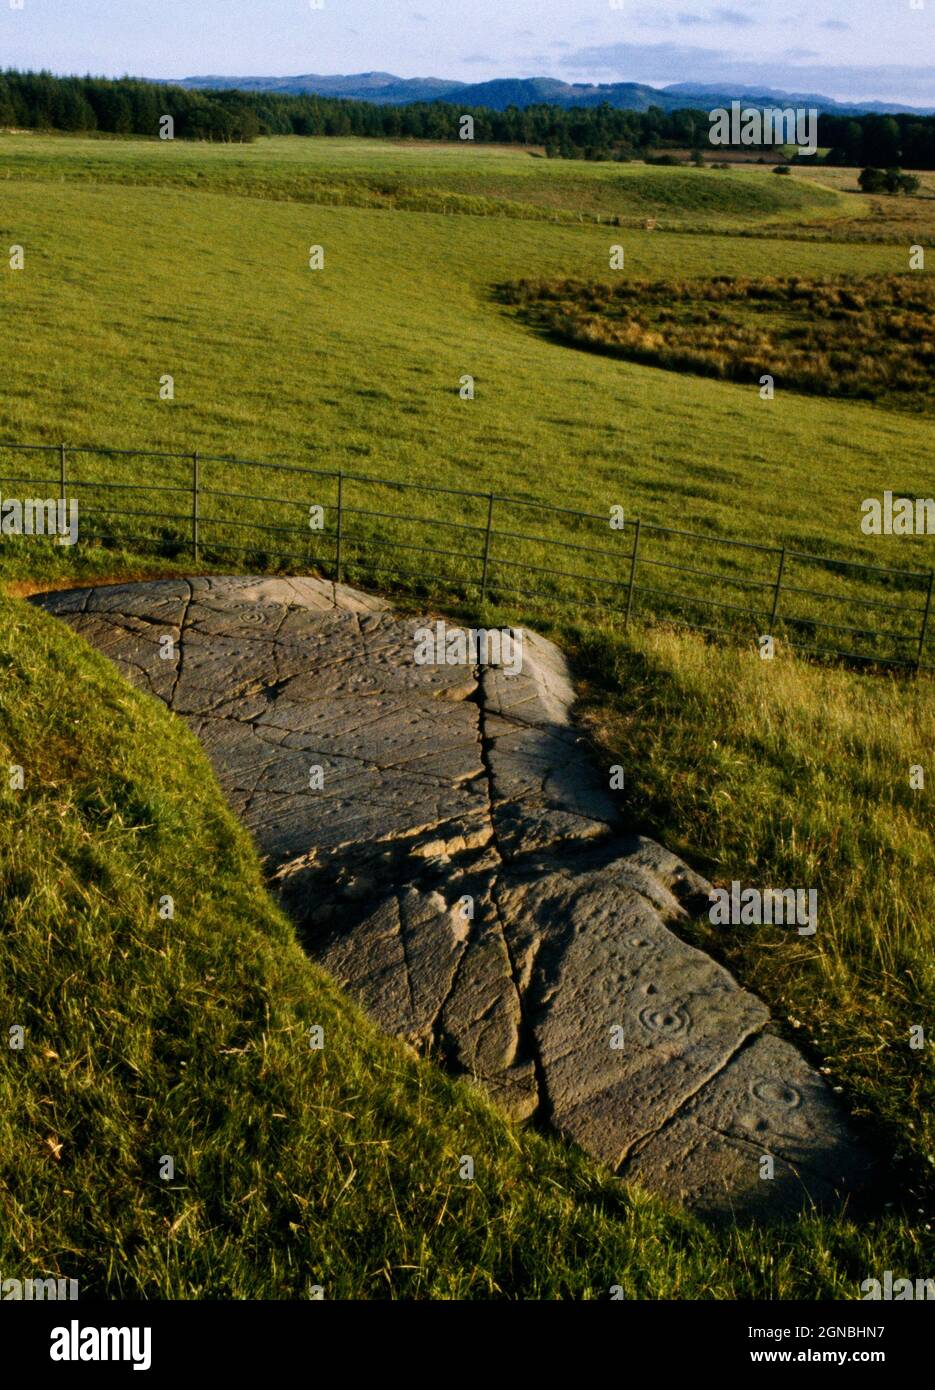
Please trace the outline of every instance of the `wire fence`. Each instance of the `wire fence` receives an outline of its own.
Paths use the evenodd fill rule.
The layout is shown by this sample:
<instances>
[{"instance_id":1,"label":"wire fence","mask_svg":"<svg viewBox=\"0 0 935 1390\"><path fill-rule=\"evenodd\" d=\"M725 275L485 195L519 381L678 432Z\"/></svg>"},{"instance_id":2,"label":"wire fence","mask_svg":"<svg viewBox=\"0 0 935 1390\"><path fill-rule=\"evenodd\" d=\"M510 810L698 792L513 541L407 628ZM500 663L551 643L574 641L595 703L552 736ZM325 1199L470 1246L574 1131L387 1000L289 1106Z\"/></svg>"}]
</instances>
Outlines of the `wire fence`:
<instances>
[{"instance_id":1,"label":"wire fence","mask_svg":"<svg viewBox=\"0 0 935 1390\"><path fill-rule=\"evenodd\" d=\"M279 462L216 455L0 443L0 485L79 500L79 544L127 545L201 566L238 554L250 570L312 568L340 582L392 581L399 587L426 598L443 594L551 608L556 603L594 612L625 628L635 617L665 619L708 632L774 636L805 652L888 666L935 670L935 572L889 567L610 515L568 508L537 500ZM107 477L94 475L101 460L108 460Z\"/></svg>"}]
</instances>

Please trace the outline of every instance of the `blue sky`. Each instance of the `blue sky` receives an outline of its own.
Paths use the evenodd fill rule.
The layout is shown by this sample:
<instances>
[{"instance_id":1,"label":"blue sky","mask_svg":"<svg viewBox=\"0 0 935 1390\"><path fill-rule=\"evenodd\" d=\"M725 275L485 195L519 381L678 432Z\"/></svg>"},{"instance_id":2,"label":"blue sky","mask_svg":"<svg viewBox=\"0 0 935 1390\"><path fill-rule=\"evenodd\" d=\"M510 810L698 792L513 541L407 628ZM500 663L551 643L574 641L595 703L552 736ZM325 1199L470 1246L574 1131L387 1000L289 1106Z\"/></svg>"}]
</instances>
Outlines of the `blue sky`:
<instances>
[{"instance_id":1,"label":"blue sky","mask_svg":"<svg viewBox=\"0 0 935 1390\"><path fill-rule=\"evenodd\" d=\"M55 71L178 78L190 75L279 75L387 70L403 76L439 76L477 82L500 76L550 75L568 81L641 81L660 85L683 80L754 83L833 96L935 105L935 1L901 0L791 0L786 4L731 0L726 5L697 0L620 0L547 0L322 0L323 9L313 9L309 0L22 0L23 9L12 9L17 0L0 0L0 66L47 67Z\"/></svg>"}]
</instances>

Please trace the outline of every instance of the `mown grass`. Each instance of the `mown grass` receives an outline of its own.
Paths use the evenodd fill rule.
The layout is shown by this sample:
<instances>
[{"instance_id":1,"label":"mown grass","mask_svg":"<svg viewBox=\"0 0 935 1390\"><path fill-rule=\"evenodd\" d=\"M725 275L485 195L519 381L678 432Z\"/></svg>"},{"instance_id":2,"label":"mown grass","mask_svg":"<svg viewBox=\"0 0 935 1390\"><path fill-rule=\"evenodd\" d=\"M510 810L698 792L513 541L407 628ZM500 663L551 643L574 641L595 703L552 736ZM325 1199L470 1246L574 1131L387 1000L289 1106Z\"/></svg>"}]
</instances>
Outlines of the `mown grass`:
<instances>
[{"instance_id":1,"label":"mown grass","mask_svg":"<svg viewBox=\"0 0 935 1390\"><path fill-rule=\"evenodd\" d=\"M909 273L899 276L812 281L801 277L752 279L719 276L709 280L608 283L577 281L519 281L499 287L499 295L523 320L572 345L662 367L756 385L767 373L778 386L823 395L851 397L922 409L932 393L935 352L931 327L935 298L932 278Z\"/></svg>"},{"instance_id":2,"label":"mown grass","mask_svg":"<svg viewBox=\"0 0 935 1390\"><path fill-rule=\"evenodd\" d=\"M0 1050L0 1260L5 1275L77 1277L85 1296L308 1298L319 1284L327 1297L605 1297L619 1283L630 1297L856 1297L860 1281L881 1268L917 1269L919 1240L896 1213L864 1228L807 1217L780 1231L713 1231L618 1183L560 1142L513 1130L468 1083L456 1083L378 1033L300 951L291 929L265 896L256 855L227 810L198 744L161 706L127 687L108 664L63 627L18 601L0 600L0 760L25 769L25 789L0 791L0 1019L25 1029L25 1048ZM158 901L168 892L176 900L174 921L159 918ZM459 1179L461 1155L475 1157L475 1181ZM309 1048L308 1029L324 1027L324 1050ZM159 1176L166 1155L176 1163L171 1181Z\"/></svg>"}]
</instances>

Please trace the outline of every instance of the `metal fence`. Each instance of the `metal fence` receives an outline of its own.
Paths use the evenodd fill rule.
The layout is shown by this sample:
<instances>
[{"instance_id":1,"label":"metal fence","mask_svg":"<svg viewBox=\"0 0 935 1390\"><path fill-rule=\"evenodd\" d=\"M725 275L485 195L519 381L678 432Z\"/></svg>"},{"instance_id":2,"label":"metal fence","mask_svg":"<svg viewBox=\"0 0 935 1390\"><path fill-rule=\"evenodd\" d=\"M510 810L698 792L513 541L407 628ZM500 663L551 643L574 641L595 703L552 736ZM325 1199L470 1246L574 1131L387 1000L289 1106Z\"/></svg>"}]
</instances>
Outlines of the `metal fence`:
<instances>
[{"instance_id":1,"label":"metal fence","mask_svg":"<svg viewBox=\"0 0 935 1390\"><path fill-rule=\"evenodd\" d=\"M277 462L213 455L10 443L0 444L0 484L79 499L80 541L132 546L190 560L194 567L240 553L253 569L312 567L339 581L389 578L419 596L452 595L549 607L557 603L596 611L624 627L635 617L662 618L709 632L780 636L798 650L864 662L917 669L935 668L934 572L883 566L626 518L612 525L610 516L526 498ZM8 471L7 462L23 458L48 460L52 467ZM259 477L283 480L286 494L273 495L276 484L246 490ZM109 460L107 477L87 476L90 463ZM142 510L125 506L130 498L150 498ZM420 509L427 498L437 505L430 515Z\"/></svg>"}]
</instances>

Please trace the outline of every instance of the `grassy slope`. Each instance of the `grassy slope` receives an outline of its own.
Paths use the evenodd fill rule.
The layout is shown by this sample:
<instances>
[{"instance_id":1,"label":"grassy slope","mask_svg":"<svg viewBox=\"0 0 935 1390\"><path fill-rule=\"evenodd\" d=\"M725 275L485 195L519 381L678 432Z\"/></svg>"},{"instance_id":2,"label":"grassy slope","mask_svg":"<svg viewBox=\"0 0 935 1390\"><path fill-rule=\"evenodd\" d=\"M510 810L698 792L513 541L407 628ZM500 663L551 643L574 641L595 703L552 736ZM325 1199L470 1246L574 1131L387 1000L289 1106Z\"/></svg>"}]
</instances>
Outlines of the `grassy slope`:
<instances>
[{"instance_id":1,"label":"grassy slope","mask_svg":"<svg viewBox=\"0 0 935 1390\"><path fill-rule=\"evenodd\" d=\"M514 217L622 217L625 221L657 217L662 226L730 225L733 230L769 219L783 224L853 216L856 210L836 191L794 179L763 179L763 170L706 171L545 159L521 148L450 143L276 137L248 146L204 146L175 142L0 135L0 166L8 176L190 187L290 201L386 206L473 209L485 215L505 212Z\"/></svg>"},{"instance_id":2,"label":"grassy slope","mask_svg":"<svg viewBox=\"0 0 935 1390\"><path fill-rule=\"evenodd\" d=\"M620 1186L559 1143L511 1130L478 1095L381 1037L306 958L263 891L257 859L228 811L198 745L159 704L129 689L108 664L62 626L20 603L0 599L0 763L17 762L27 770L25 791L0 790L0 1020L26 1027L26 1049L0 1052L0 1264L6 1275L78 1277L85 1294L193 1297L303 1297L318 1283L327 1296L605 1296L612 1283L641 1297L854 1297L861 1279L883 1267L916 1270L917 1240L895 1217L862 1231L809 1219L780 1233L713 1233ZM156 902L168 892L176 899L175 920L160 920ZM309 1025L325 1027L324 1051L308 1049ZM476 1158L475 1182L458 1178L462 1154ZM159 1180L159 1161L167 1153L175 1158L175 1180Z\"/></svg>"}]
</instances>

